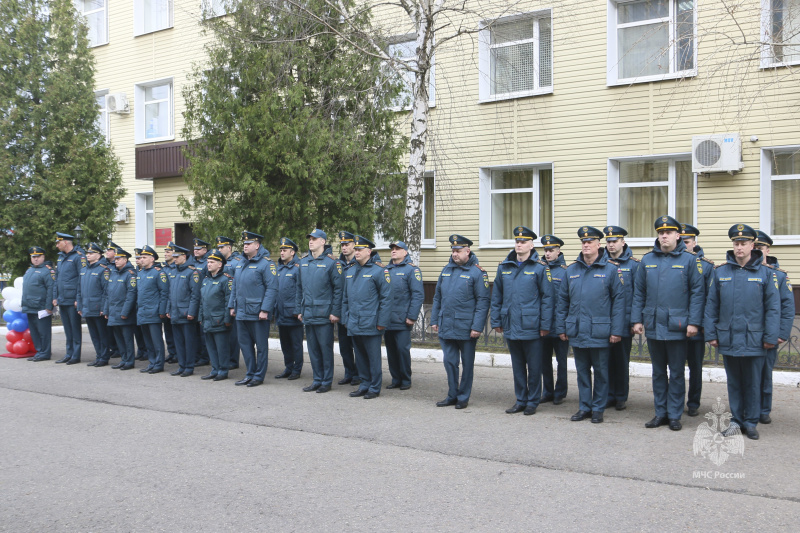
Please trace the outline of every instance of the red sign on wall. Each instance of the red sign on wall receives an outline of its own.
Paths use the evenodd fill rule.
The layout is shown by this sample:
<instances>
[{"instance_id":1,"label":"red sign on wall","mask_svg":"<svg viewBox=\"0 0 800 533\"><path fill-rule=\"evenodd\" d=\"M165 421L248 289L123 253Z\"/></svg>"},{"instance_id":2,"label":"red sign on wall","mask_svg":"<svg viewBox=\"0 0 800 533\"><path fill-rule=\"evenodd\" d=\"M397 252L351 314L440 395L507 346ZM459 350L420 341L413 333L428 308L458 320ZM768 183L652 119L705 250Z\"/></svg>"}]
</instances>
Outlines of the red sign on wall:
<instances>
[{"instance_id":1,"label":"red sign on wall","mask_svg":"<svg viewBox=\"0 0 800 533\"><path fill-rule=\"evenodd\" d=\"M163 228L161 229L155 229L155 238L156 246L167 246L172 239L172 228Z\"/></svg>"}]
</instances>

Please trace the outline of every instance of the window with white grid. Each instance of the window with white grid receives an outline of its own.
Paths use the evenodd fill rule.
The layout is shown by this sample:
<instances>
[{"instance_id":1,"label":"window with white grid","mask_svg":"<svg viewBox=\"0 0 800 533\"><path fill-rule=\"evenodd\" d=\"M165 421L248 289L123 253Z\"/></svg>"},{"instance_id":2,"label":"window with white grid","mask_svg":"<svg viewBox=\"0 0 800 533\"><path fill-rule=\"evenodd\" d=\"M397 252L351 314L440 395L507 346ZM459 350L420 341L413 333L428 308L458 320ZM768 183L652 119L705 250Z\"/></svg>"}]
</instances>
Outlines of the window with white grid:
<instances>
[{"instance_id":1,"label":"window with white grid","mask_svg":"<svg viewBox=\"0 0 800 533\"><path fill-rule=\"evenodd\" d=\"M79 11L85 18L88 30L88 38L90 47L102 45L108 43L107 4L107 0L78 0L76 5Z\"/></svg>"},{"instance_id":2,"label":"window with white grid","mask_svg":"<svg viewBox=\"0 0 800 533\"><path fill-rule=\"evenodd\" d=\"M142 35L173 27L173 0L134 0L134 35Z\"/></svg>"},{"instance_id":3,"label":"window with white grid","mask_svg":"<svg viewBox=\"0 0 800 533\"><path fill-rule=\"evenodd\" d=\"M392 57L409 62L409 67L413 69L416 65L416 39L412 36L407 36L398 38L387 47L387 54ZM393 103L392 107L398 109L410 109L413 103L413 86L415 78L415 73L411 70L403 70L399 75L402 77L403 89ZM429 106L435 105L435 72L433 59L429 72L428 95Z\"/></svg>"},{"instance_id":4,"label":"window with white grid","mask_svg":"<svg viewBox=\"0 0 800 533\"><path fill-rule=\"evenodd\" d=\"M761 164L760 227L771 236L776 244L800 244L800 146L789 146L762 150Z\"/></svg>"},{"instance_id":5,"label":"window with white grid","mask_svg":"<svg viewBox=\"0 0 800 533\"><path fill-rule=\"evenodd\" d=\"M800 63L800 0L765 0L762 12L762 41L764 45L762 57L762 67L772 66L791 65Z\"/></svg>"},{"instance_id":6,"label":"window with white grid","mask_svg":"<svg viewBox=\"0 0 800 533\"><path fill-rule=\"evenodd\" d=\"M95 97L99 112L96 122L98 128L102 133L105 139L108 140L109 118L106 101L106 97L109 90L95 91Z\"/></svg>"}]
</instances>

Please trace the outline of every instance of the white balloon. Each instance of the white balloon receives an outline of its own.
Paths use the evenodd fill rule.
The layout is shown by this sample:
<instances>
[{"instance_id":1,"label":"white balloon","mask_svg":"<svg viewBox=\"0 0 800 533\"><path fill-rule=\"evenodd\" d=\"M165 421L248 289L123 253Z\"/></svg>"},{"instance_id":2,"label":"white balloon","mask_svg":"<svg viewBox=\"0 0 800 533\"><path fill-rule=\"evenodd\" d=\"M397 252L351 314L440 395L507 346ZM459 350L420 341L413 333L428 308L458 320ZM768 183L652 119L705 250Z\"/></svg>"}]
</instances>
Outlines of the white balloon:
<instances>
[{"instance_id":1,"label":"white balloon","mask_svg":"<svg viewBox=\"0 0 800 533\"><path fill-rule=\"evenodd\" d=\"M13 299L16 295L17 290L12 286L8 286L3 289L1 293L4 300L8 300Z\"/></svg>"},{"instance_id":2,"label":"white balloon","mask_svg":"<svg viewBox=\"0 0 800 533\"><path fill-rule=\"evenodd\" d=\"M23 277L19 277L14 280L13 286L21 292L23 288Z\"/></svg>"},{"instance_id":3,"label":"white balloon","mask_svg":"<svg viewBox=\"0 0 800 533\"><path fill-rule=\"evenodd\" d=\"M4 301L4 309L17 312L21 312L21 299L17 298L13 299Z\"/></svg>"}]
</instances>

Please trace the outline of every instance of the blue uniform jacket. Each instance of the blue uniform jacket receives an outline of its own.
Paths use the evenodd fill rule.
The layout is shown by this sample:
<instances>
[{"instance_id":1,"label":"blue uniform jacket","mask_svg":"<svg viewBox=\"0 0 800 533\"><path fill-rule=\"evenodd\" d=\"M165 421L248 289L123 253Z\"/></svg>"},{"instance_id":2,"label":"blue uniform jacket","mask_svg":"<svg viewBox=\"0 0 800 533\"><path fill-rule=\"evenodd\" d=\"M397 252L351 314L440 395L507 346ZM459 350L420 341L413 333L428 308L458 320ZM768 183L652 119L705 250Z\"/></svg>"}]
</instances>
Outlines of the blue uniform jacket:
<instances>
[{"instance_id":1,"label":"blue uniform jacket","mask_svg":"<svg viewBox=\"0 0 800 533\"><path fill-rule=\"evenodd\" d=\"M269 253L262 245L251 259L245 258L234 277L233 287L228 303L228 307L235 310L237 320L258 321L260 312L270 313L269 319L274 318L270 315L274 312L278 288L275 264L269 258Z\"/></svg>"},{"instance_id":2,"label":"blue uniform jacket","mask_svg":"<svg viewBox=\"0 0 800 533\"><path fill-rule=\"evenodd\" d=\"M296 255L291 260L285 263L279 260L277 266L278 295L274 314L278 326L302 326L303 323L296 318L298 312L295 306L296 299L297 281L299 274L299 261Z\"/></svg>"},{"instance_id":3,"label":"blue uniform jacket","mask_svg":"<svg viewBox=\"0 0 800 533\"><path fill-rule=\"evenodd\" d=\"M718 340L720 353L729 356L764 356L766 352L762 343L777 344L780 330L780 298L779 285L775 271L762 264L763 257L760 251L753 250L751 260L743 267L739 266L732 251L728 251L726 263L717 266L714 270L705 311L705 319L704 324L706 341Z\"/></svg>"},{"instance_id":4,"label":"blue uniform jacket","mask_svg":"<svg viewBox=\"0 0 800 533\"><path fill-rule=\"evenodd\" d=\"M107 296L108 282L110 278L110 268L98 260L93 264L88 263L82 270L80 276L80 283L81 289L78 295L77 308L84 318L101 316Z\"/></svg>"},{"instance_id":5,"label":"blue uniform jacket","mask_svg":"<svg viewBox=\"0 0 800 533\"><path fill-rule=\"evenodd\" d=\"M478 258L472 252L464 266L458 265L451 258L440 274L436 286L430 323L439 327L438 337L443 339L462 340L469 340L471 330L483 332L490 305L488 276L484 269L479 266Z\"/></svg>"},{"instance_id":6,"label":"blue uniform jacket","mask_svg":"<svg viewBox=\"0 0 800 533\"><path fill-rule=\"evenodd\" d=\"M238 272L241 268L244 258L239 252L233 252L227 260L225 265L223 268L223 272L231 275L235 277Z\"/></svg>"},{"instance_id":7,"label":"blue uniform jacket","mask_svg":"<svg viewBox=\"0 0 800 533\"><path fill-rule=\"evenodd\" d=\"M687 250L683 241L679 241L675 249L668 253L663 253L657 240L653 250L642 257L634 282L634 295L631 319L632 324L642 323L647 337L656 340L679 340L686 339L687 325L702 326L705 298L702 262L697 256Z\"/></svg>"},{"instance_id":8,"label":"blue uniform jacket","mask_svg":"<svg viewBox=\"0 0 800 533\"><path fill-rule=\"evenodd\" d=\"M600 254L591 266L587 266L581 253L575 262L567 267L566 276L559 289L555 329L557 334L565 333L571 345L581 348L603 348L609 346L610 335L623 336L625 325L625 304L622 275L618 270L618 265L610 260L605 250L600 248Z\"/></svg>"},{"instance_id":9,"label":"blue uniform jacket","mask_svg":"<svg viewBox=\"0 0 800 533\"><path fill-rule=\"evenodd\" d=\"M342 305L342 317L348 332L348 336L374 336L381 335L382 331L377 329L378 325L385 328L389 325L392 310L391 277L388 269L378 264L373 254L363 266L357 262L347 269L345 276L344 293Z\"/></svg>"},{"instance_id":10,"label":"blue uniform jacket","mask_svg":"<svg viewBox=\"0 0 800 533\"><path fill-rule=\"evenodd\" d=\"M78 298L78 293L80 289L80 273L83 267L87 265L85 257L81 256L75 248L68 253L59 253L59 256L56 267L56 282L53 295L54 299L58 300L58 305L74 305Z\"/></svg>"},{"instance_id":11,"label":"blue uniform jacket","mask_svg":"<svg viewBox=\"0 0 800 533\"><path fill-rule=\"evenodd\" d=\"M550 269L553 286L552 317L553 316L552 326L548 335L551 338L558 338L558 334L555 333L555 321L558 298L561 286L566 276L566 270L567 268L563 253L560 252L557 259L551 262L547 262L548 266Z\"/></svg>"},{"instance_id":12,"label":"blue uniform jacket","mask_svg":"<svg viewBox=\"0 0 800 533\"><path fill-rule=\"evenodd\" d=\"M625 314L624 337L631 337L631 315L633 299L635 277L640 264L639 260L633 257L632 252L626 243L620 256L613 260L617 265L623 279L623 290L625 297Z\"/></svg>"},{"instance_id":13,"label":"blue uniform jacket","mask_svg":"<svg viewBox=\"0 0 800 533\"><path fill-rule=\"evenodd\" d=\"M406 319L417 321L424 299L424 291L421 272L419 268L411 262L411 258L407 255L400 264L389 263L386 267L389 271L391 278L390 288L391 292L391 309L390 320L387 330L406 330L412 327L406 324Z\"/></svg>"},{"instance_id":14,"label":"blue uniform jacket","mask_svg":"<svg viewBox=\"0 0 800 533\"><path fill-rule=\"evenodd\" d=\"M341 318L342 306L343 267L341 262L331 256L331 247L327 246L316 260L311 253L299 260L300 275L297 281L296 302L296 307L298 314L302 314L304 325L321 325L330 323L329 315Z\"/></svg>"},{"instance_id":15,"label":"blue uniform jacket","mask_svg":"<svg viewBox=\"0 0 800 533\"><path fill-rule=\"evenodd\" d=\"M173 324L184 324L193 323L199 315L201 273L193 266L185 264L176 266L175 270L169 274L169 280L168 284L169 290L168 313ZM192 320L188 320L187 316L193 316Z\"/></svg>"},{"instance_id":16,"label":"blue uniform jacket","mask_svg":"<svg viewBox=\"0 0 800 533\"><path fill-rule=\"evenodd\" d=\"M539 339L541 330L551 331L555 299L550 269L534 250L525 262L518 264L516 251L511 251L505 260L499 264L492 289L491 304L491 328L503 327L504 337L513 340L522 340Z\"/></svg>"},{"instance_id":17,"label":"blue uniform jacket","mask_svg":"<svg viewBox=\"0 0 800 533\"><path fill-rule=\"evenodd\" d=\"M703 279L703 300L706 301L710 284L713 276L714 262L708 259L704 256L704 252L701 247L695 246L693 250L697 257L700 258L700 265L702 269ZM693 342L705 342L703 327L701 328L698 334L690 339Z\"/></svg>"},{"instance_id":18,"label":"blue uniform jacket","mask_svg":"<svg viewBox=\"0 0 800 533\"><path fill-rule=\"evenodd\" d=\"M44 264L40 264L42 265L29 267L23 277L23 286L21 302L21 311L24 313L37 313L42 310L53 310L53 303L54 298L53 294L55 283L55 271Z\"/></svg>"},{"instance_id":19,"label":"blue uniform jacket","mask_svg":"<svg viewBox=\"0 0 800 533\"><path fill-rule=\"evenodd\" d=\"M796 309L791 284L788 278L788 273L776 267L774 263L765 265L773 271L777 277L780 295L780 303L781 307L780 318L780 326L779 337L785 341L790 339Z\"/></svg>"},{"instance_id":20,"label":"blue uniform jacket","mask_svg":"<svg viewBox=\"0 0 800 533\"><path fill-rule=\"evenodd\" d=\"M128 261L121 270L116 268L110 269L107 292L103 314L108 317L108 326L136 325L137 282L135 268Z\"/></svg>"},{"instance_id":21,"label":"blue uniform jacket","mask_svg":"<svg viewBox=\"0 0 800 533\"><path fill-rule=\"evenodd\" d=\"M169 283L167 273L160 268L154 266L149 269L140 269L137 275L137 325L157 323L161 322L161 316L165 315L167 311L169 296Z\"/></svg>"},{"instance_id":22,"label":"blue uniform jacket","mask_svg":"<svg viewBox=\"0 0 800 533\"><path fill-rule=\"evenodd\" d=\"M233 275L219 271L215 277L208 273L201 282L201 300L198 319L202 324L203 331L207 333L216 333L226 331L231 325L233 320L228 307L228 303L233 287Z\"/></svg>"}]
</instances>

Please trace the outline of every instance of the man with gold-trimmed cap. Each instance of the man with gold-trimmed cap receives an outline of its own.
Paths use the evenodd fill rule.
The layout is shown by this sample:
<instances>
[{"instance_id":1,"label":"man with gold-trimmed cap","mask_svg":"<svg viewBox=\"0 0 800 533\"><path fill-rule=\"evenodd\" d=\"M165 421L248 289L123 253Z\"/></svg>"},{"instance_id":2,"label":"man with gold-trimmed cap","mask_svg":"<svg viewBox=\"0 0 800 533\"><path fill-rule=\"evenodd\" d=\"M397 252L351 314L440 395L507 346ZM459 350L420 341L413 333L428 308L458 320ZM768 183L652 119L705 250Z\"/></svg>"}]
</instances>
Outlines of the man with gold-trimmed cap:
<instances>
[{"instance_id":1,"label":"man with gold-trimmed cap","mask_svg":"<svg viewBox=\"0 0 800 533\"><path fill-rule=\"evenodd\" d=\"M223 269L224 272L234 277L241 268L243 257L239 251L233 249L234 243L233 239L225 236L217 236L216 241L217 248L226 259ZM236 320L231 322L229 341L229 361L228 366L229 370L238 369L240 365L240 348L238 340L238 332Z\"/></svg>"},{"instance_id":2,"label":"man with gold-trimmed cap","mask_svg":"<svg viewBox=\"0 0 800 533\"><path fill-rule=\"evenodd\" d=\"M360 235L354 235L354 243L356 263L346 270L342 304L342 316L347 322L347 330L352 339L360 381L359 388L351 392L350 397L377 398L380 394L382 386L381 340L384 329L389 325L391 309L390 271L376 261L373 251L375 244L367 238Z\"/></svg>"},{"instance_id":3,"label":"man with gold-trimmed cap","mask_svg":"<svg viewBox=\"0 0 800 533\"><path fill-rule=\"evenodd\" d=\"M95 352L95 360L87 364L87 366L106 366L111 354L109 344L109 332L107 322L102 313L104 301L107 297L108 283L110 276L110 268L102 262L104 251L102 247L93 242L88 244L85 249L87 264L81 272L81 289L78 295L77 305L78 313L86 322Z\"/></svg>"},{"instance_id":4,"label":"man with gold-trimmed cap","mask_svg":"<svg viewBox=\"0 0 800 533\"><path fill-rule=\"evenodd\" d=\"M197 268L189 263L192 252L186 248L176 245L172 247L175 267L169 278L169 299L167 316L172 322L175 343L178 360L178 368L169 374L173 376L187 377L193 375L199 335L197 320L199 312L200 298L200 285L202 278Z\"/></svg>"},{"instance_id":5,"label":"man with gold-trimmed cap","mask_svg":"<svg viewBox=\"0 0 800 533\"><path fill-rule=\"evenodd\" d=\"M137 315L137 322L134 334L135 343L137 348L136 353L136 361L149 361L151 355L147 345L142 327L138 322L138 313ZM134 248L135 268L137 278L142 269L142 248Z\"/></svg>"},{"instance_id":6,"label":"man with gold-trimmed cap","mask_svg":"<svg viewBox=\"0 0 800 533\"><path fill-rule=\"evenodd\" d=\"M115 262L115 253L117 248L121 248L117 244L110 240L104 250L104 255L100 261L104 264L109 267L110 270L114 268Z\"/></svg>"},{"instance_id":7,"label":"man with gold-trimmed cap","mask_svg":"<svg viewBox=\"0 0 800 533\"><path fill-rule=\"evenodd\" d=\"M761 402L760 423L765 424L771 423L772 396L773 392L772 374L777 358L778 346L790 339L796 309L791 284L788 278L788 273L778 267L778 260L773 256L769 255L773 241L771 237L761 230L756 230L755 249L763 254L763 264L773 270L779 286L781 311L780 316L780 328L778 345L766 351L762 373L761 388Z\"/></svg>"},{"instance_id":8,"label":"man with gold-trimmed cap","mask_svg":"<svg viewBox=\"0 0 800 533\"><path fill-rule=\"evenodd\" d=\"M567 394L568 384L567 362L569 350L569 340L562 341L555 331L555 315L559 290L565 276L567 267L561 248L564 244L563 240L552 234L546 234L541 237L540 241L543 247L544 258L550 270L554 297L552 301L553 326L547 336L542 338L542 390L540 404L552 401L554 405L562 404ZM553 359L554 355L556 360L556 376L554 380Z\"/></svg>"},{"instance_id":9,"label":"man with gold-trimmed cap","mask_svg":"<svg viewBox=\"0 0 800 533\"><path fill-rule=\"evenodd\" d=\"M166 319L169 295L169 285L167 273L155 265L158 255L152 247L145 245L140 251L140 260L141 268L137 275L137 325L142 333L147 348L148 358L148 365L139 371L143 373L157 374L163 371L165 362L165 350L162 332L162 319Z\"/></svg>"},{"instance_id":10,"label":"man with gold-trimmed cap","mask_svg":"<svg viewBox=\"0 0 800 533\"><path fill-rule=\"evenodd\" d=\"M111 332L115 336L116 345L121 355L121 361L117 364L112 366L113 369L128 370L134 368L135 360L134 331L136 326L137 281L135 268L129 261L131 254L119 247L115 252L115 267L109 273L107 293L103 313L108 319L108 325Z\"/></svg>"},{"instance_id":11,"label":"man with gold-trimmed cap","mask_svg":"<svg viewBox=\"0 0 800 533\"><path fill-rule=\"evenodd\" d=\"M444 357L443 363L448 377L448 396L443 400L436 403L437 407L455 406L456 410L466 408L470 398L474 372L474 361L477 341L486 324L490 301L488 274L479 264L478 258L471 250L472 241L462 235L454 234L448 237L452 252L450 260L439 275L436 287L430 321L431 329L438 334ZM459 363L463 364L463 372L459 382Z\"/></svg>"},{"instance_id":12,"label":"man with gold-trimmed cap","mask_svg":"<svg viewBox=\"0 0 800 533\"><path fill-rule=\"evenodd\" d=\"M36 353L29 361L37 362L51 359L52 316L54 307L53 296L56 275L54 270L45 264L45 250L37 245L28 249L31 265L24 274L21 301L21 312L27 315L29 329ZM40 318L39 312L46 311L46 315Z\"/></svg>"},{"instance_id":13,"label":"man with gold-trimmed cap","mask_svg":"<svg viewBox=\"0 0 800 533\"><path fill-rule=\"evenodd\" d=\"M209 253L210 244L196 236L193 240L193 255L188 262L197 269L201 277L201 282L207 271L206 268L206 258ZM198 334L197 353L195 361L195 367L204 366L208 365L210 361L206 342L206 338L202 328L198 326Z\"/></svg>"},{"instance_id":14,"label":"man with gold-trimmed cap","mask_svg":"<svg viewBox=\"0 0 800 533\"><path fill-rule=\"evenodd\" d=\"M77 296L80 289L80 272L87 262L74 246L74 236L64 233L56 232L56 246L59 251L59 255L56 267L56 282L53 295L54 300L53 305L58 305L66 338L66 355L56 362L72 365L80 362L82 339L81 319L77 312Z\"/></svg>"},{"instance_id":15,"label":"man with gold-trimmed cap","mask_svg":"<svg viewBox=\"0 0 800 533\"><path fill-rule=\"evenodd\" d=\"M756 231L746 224L735 224L727 231L734 248L726 253L726 262L715 268L706 305L704 323L706 340L722 354L727 378L728 401L732 419L729 427L721 433L726 437L743 433L749 438L755 440L759 438L757 427L761 412L761 379L766 351L775 348L778 344L781 326L780 313L780 288L775 271L764 265L762 252L754 249Z\"/></svg>"},{"instance_id":16,"label":"man with gold-trimmed cap","mask_svg":"<svg viewBox=\"0 0 800 533\"><path fill-rule=\"evenodd\" d=\"M166 346L165 363L172 364L177 363L177 354L171 320L165 316L162 320L162 324ZM173 255L175 243L171 241L164 247L164 261L162 266L162 270L167 276L168 282L171 280L176 269Z\"/></svg>"},{"instance_id":17,"label":"man with gold-trimmed cap","mask_svg":"<svg viewBox=\"0 0 800 533\"><path fill-rule=\"evenodd\" d=\"M344 377L337 382L340 385L350 384L357 387L360 383L359 373L356 365L354 348L351 337L348 334L346 325L342 319L337 324L337 333L339 349L344 369ZM346 231L340 231L338 234L340 242L340 252L339 260L342 265L342 287L344 287L344 277L348 269L356 263L355 254L355 235Z\"/></svg>"},{"instance_id":18,"label":"man with gold-trimmed cap","mask_svg":"<svg viewBox=\"0 0 800 533\"><path fill-rule=\"evenodd\" d=\"M197 237L193 238L193 256L190 260L190 264L194 266L199 270L203 270L206 265L206 256L208 253L209 247L209 243Z\"/></svg>"},{"instance_id":19,"label":"man with gold-trimmed cap","mask_svg":"<svg viewBox=\"0 0 800 533\"><path fill-rule=\"evenodd\" d=\"M207 274L202 281L201 288L201 296L198 319L205 335L211 366L211 371L200 379L218 381L227 379L230 356L229 347L230 327L233 320L228 309L228 302L232 290L234 276L223 271L226 261L225 256L218 248L208 253L206 257Z\"/></svg>"},{"instance_id":20,"label":"man with gold-trimmed cap","mask_svg":"<svg viewBox=\"0 0 800 533\"><path fill-rule=\"evenodd\" d=\"M276 379L296 380L300 377L303 366L303 323L297 319L296 300L296 287L299 270L299 261L296 255L299 249L298 245L288 237L282 237L279 242L280 257L277 264L278 295L274 315L278 327L280 344L284 357L285 366L283 372L275 376Z\"/></svg>"},{"instance_id":21,"label":"man with gold-trimmed cap","mask_svg":"<svg viewBox=\"0 0 800 533\"><path fill-rule=\"evenodd\" d=\"M515 404L505 412L511 414L522 412L526 415L534 415L540 402L542 377L541 367L542 359L542 346L541 339L547 336L552 328L553 312L553 287L549 268L545 262L540 260L534 248L537 235L528 227L518 226L513 231L516 246L498 266L491 297L491 325L497 333L502 333L511 355L515 397Z\"/></svg>"},{"instance_id":22,"label":"man with gold-trimmed cap","mask_svg":"<svg viewBox=\"0 0 800 533\"><path fill-rule=\"evenodd\" d=\"M668 214L655 219L654 226L658 236L652 250L642 257L634 282L634 296L631 319L634 334L646 334L652 362L652 381L654 400L655 416L645 424L645 428L656 428L667 424L672 431L680 431L686 391L684 374L690 339L698 334L703 321L704 297L703 263L693 252L688 251L680 236L681 224Z\"/></svg>"},{"instance_id":23,"label":"man with gold-trimmed cap","mask_svg":"<svg viewBox=\"0 0 800 533\"><path fill-rule=\"evenodd\" d=\"M590 417L592 423L603 423L608 396L608 365L611 344L620 343L625 327L625 300L622 277L618 270L618 265L610 259L605 249L601 247L602 231L590 226L582 226L577 232L581 245L581 252L575 261L567 267L565 278L559 289L555 328L562 341L569 340L573 350L578 382L579 410L571 417L570 421L581 421Z\"/></svg>"}]
</instances>

